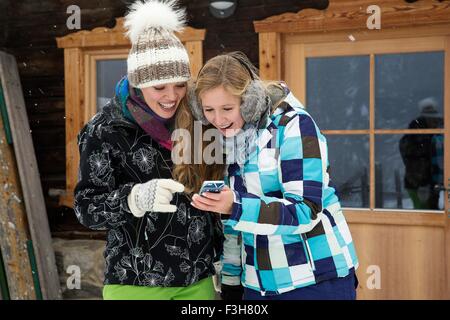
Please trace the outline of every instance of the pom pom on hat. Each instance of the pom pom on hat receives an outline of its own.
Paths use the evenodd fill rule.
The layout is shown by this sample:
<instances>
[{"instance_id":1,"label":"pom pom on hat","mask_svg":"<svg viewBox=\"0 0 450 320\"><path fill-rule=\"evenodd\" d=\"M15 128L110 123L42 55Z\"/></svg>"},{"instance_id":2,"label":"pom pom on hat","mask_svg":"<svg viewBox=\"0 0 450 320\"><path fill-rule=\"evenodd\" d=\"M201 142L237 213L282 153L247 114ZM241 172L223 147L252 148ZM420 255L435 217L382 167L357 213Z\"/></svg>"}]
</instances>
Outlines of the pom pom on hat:
<instances>
[{"instance_id":1,"label":"pom pom on hat","mask_svg":"<svg viewBox=\"0 0 450 320\"><path fill-rule=\"evenodd\" d=\"M133 87L142 88L170 83L184 82L190 79L189 57L187 52L181 42L174 33L182 31L186 22L185 17L185 10L181 9L176 9L177 0L152 0L142 1L140 0L131 5L129 13L125 17L124 25L127 30L126 34L130 39L132 46L127 60L128 80Z\"/></svg>"},{"instance_id":2,"label":"pom pom on hat","mask_svg":"<svg viewBox=\"0 0 450 320\"><path fill-rule=\"evenodd\" d=\"M137 41L140 34L141 34L149 28L164 29L169 32L178 32L182 31L186 23L186 13L184 9L177 9L177 0L149 0L147 1L138 1L132 4L129 9L129 13L125 16L124 25L127 30L126 35L131 41L133 43Z\"/></svg>"}]
</instances>

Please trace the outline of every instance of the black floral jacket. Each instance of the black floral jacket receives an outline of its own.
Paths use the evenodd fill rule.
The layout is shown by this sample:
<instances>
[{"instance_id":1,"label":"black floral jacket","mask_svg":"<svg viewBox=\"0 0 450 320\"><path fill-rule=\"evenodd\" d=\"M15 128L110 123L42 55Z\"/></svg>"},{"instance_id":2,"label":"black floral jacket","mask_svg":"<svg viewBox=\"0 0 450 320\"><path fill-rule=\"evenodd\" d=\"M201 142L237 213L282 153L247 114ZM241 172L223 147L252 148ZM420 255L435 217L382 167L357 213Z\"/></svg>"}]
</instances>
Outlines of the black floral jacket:
<instances>
[{"instance_id":1,"label":"black floral jacket","mask_svg":"<svg viewBox=\"0 0 450 320\"><path fill-rule=\"evenodd\" d=\"M188 197L184 194L176 193L171 203L176 205L178 209L176 213L147 212L142 218L135 218L128 208L127 197L135 183L143 183L156 178L172 178L171 171L172 165L170 151L159 145L135 123L124 117L119 102L114 98L98 113L89 122L79 133L78 140L80 155L79 177L75 192L75 212L79 221L89 228L96 230L108 230L106 249L104 255L106 261L105 284L114 284L174 287L187 286L215 273L213 263L219 257L222 238L220 221L214 214L200 211L191 206Z\"/></svg>"}]
</instances>

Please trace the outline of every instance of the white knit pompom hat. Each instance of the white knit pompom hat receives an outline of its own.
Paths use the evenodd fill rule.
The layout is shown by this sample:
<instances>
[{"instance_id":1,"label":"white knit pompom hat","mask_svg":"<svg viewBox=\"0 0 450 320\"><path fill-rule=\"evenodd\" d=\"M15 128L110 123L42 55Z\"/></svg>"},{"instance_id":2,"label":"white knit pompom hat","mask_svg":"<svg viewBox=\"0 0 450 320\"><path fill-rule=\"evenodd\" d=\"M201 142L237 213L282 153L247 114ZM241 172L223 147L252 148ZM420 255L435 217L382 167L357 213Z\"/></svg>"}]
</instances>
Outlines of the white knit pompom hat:
<instances>
[{"instance_id":1,"label":"white knit pompom hat","mask_svg":"<svg viewBox=\"0 0 450 320\"><path fill-rule=\"evenodd\" d=\"M128 13L125 17L124 25L127 30L126 36L130 39L132 46L127 60L128 78L131 85L136 88L142 88L170 83L184 82L190 79L190 70L188 53L181 42L173 32L182 32L186 22L186 15L185 10L176 8L177 0L151 0L141 1L139 0L131 5Z\"/></svg>"}]
</instances>

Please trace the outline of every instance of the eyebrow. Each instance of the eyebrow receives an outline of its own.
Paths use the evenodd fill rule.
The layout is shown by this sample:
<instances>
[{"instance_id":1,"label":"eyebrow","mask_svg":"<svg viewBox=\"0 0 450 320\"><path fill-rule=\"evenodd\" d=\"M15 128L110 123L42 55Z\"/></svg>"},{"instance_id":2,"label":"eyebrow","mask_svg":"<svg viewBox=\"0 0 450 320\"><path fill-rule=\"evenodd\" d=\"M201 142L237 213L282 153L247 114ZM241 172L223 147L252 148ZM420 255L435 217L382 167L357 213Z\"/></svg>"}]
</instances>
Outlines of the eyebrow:
<instances>
[{"instance_id":1,"label":"eyebrow","mask_svg":"<svg viewBox=\"0 0 450 320\"><path fill-rule=\"evenodd\" d=\"M220 107L235 106L233 105L235 104L224 104L226 105L217 106ZM203 108L213 108L210 106L203 106Z\"/></svg>"},{"instance_id":2,"label":"eyebrow","mask_svg":"<svg viewBox=\"0 0 450 320\"><path fill-rule=\"evenodd\" d=\"M159 88L164 87L168 84L159 84L161 85L157 85L153 86L153 88L157 88L157 87ZM186 85L186 82L177 82L179 83L174 83L175 86L184 85Z\"/></svg>"}]
</instances>

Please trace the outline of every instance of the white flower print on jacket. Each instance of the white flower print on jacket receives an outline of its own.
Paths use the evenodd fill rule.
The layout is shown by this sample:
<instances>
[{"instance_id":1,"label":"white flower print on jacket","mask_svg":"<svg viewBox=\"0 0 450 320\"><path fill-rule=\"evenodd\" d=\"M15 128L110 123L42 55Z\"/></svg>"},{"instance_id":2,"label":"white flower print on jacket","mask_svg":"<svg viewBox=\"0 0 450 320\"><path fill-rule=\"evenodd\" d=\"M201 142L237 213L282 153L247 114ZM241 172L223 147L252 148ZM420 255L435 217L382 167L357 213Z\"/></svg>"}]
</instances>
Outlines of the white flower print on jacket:
<instances>
[{"instance_id":1,"label":"white flower print on jacket","mask_svg":"<svg viewBox=\"0 0 450 320\"><path fill-rule=\"evenodd\" d=\"M157 154L157 152L154 148L150 146L146 146L133 153L133 164L137 165L141 171L146 173L150 173L153 168L155 164L154 158Z\"/></svg>"}]
</instances>

